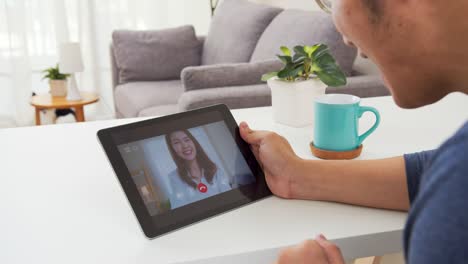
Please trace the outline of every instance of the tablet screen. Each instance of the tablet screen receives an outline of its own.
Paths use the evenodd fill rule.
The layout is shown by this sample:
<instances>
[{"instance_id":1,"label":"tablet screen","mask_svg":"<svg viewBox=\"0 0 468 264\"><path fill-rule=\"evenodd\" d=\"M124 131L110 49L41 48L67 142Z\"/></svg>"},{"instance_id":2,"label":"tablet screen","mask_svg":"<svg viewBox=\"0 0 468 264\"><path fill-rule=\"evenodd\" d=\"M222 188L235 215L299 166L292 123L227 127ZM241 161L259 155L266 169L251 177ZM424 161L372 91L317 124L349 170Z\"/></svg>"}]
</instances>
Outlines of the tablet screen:
<instances>
[{"instance_id":1,"label":"tablet screen","mask_svg":"<svg viewBox=\"0 0 468 264\"><path fill-rule=\"evenodd\" d=\"M264 175L249 146L240 136L237 124L228 108L224 104L169 116L142 121L99 131L98 136L146 236L152 238L261 199L271 195L266 183Z\"/></svg>"},{"instance_id":2,"label":"tablet screen","mask_svg":"<svg viewBox=\"0 0 468 264\"><path fill-rule=\"evenodd\" d=\"M144 202L149 214L152 216L164 213L193 203L255 182L255 177L238 148L224 121L211 123L186 129L174 130L166 134L124 144L118 146L119 151Z\"/></svg>"}]
</instances>

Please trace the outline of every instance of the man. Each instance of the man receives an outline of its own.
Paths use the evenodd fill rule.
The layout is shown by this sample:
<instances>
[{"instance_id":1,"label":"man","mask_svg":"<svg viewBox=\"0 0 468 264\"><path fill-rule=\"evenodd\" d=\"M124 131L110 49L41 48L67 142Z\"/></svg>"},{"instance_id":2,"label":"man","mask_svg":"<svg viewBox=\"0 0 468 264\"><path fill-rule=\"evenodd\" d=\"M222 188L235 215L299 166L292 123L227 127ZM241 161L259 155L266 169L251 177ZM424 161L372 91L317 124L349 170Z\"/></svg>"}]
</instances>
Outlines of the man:
<instances>
[{"instance_id":1,"label":"man","mask_svg":"<svg viewBox=\"0 0 468 264\"><path fill-rule=\"evenodd\" d=\"M264 131L252 131L246 123L241 124L241 135L251 146L264 168L269 187L277 196L289 199L304 199L332 201L386 209L409 210L409 216L405 231L404 240L406 261L410 264L468 263L468 121L457 133L437 150L381 160L359 161L311 161L298 158L287 141L279 135ZM403 108L416 108L436 102L448 94L454 92L468 93L468 0L333 0L331 8L334 22L348 44L356 46L362 54L375 62L380 69L396 103ZM340 250L320 234L316 239L286 250L280 254L277 264L323 264L344 264Z\"/></svg>"}]
</instances>

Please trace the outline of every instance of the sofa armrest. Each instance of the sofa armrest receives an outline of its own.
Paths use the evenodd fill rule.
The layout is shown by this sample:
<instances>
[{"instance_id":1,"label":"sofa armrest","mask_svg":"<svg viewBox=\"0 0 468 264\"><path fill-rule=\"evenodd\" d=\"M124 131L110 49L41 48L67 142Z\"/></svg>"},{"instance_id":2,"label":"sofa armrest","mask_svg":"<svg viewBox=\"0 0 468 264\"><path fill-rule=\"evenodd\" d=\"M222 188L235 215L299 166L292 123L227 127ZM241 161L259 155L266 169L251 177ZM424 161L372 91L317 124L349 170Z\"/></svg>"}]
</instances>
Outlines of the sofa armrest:
<instances>
[{"instance_id":1,"label":"sofa armrest","mask_svg":"<svg viewBox=\"0 0 468 264\"><path fill-rule=\"evenodd\" d=\"M338 87L328 87L326 93L328 94L332 93L345 94L349 94L357 96L363 98L369 97L373 97L386 96L391 95L380 76L376 75L366 75L362 76L349 77L346 85Z\"/></svg>"},{"instance_id":2,"label":"sofa armrest","mask_svg":"<svg viewBox=\"0 0 468 264\"><path fill-rule=\"evenodd\" d=\"M186 91L180 98L178 104L179 111L185 111L217 104L225 104L231 109L258 107L271 106L271 89L265 84L258 84L256 85L232 86L210 88ZM378 76L360 76L356 77L349 77L347 85L339 87L328 87L326 93L340 93L356 95L363 98L368 97L373 97L390 95L390 93L383 83L382 79Z\"/></svg>"},{"instance_id":3,"label":"sofa armrest","mask_svg":"<svg viewBox=\"0 0 468 264\"><path fill-rule=\"evenodd\" d=\"M254 107L271 106L271 92L269 88L266 84L257 84L259 85L236 86L211 88L188 91L182 94L179 100L178 105L179 111L185 111L217 104L226 104L230 109L249 108Z\"/></svg>"},{"instance_id":4,"label":"sofa armrest","mask_svg":"<svg viewBox=\"0 0 468 264\"><path fill-rule=\"evenodd\" d=\"M205 41L206 41L206 36L202 35L201 36L197 36L197 38L201 45L203 46Z\"/></svg>"},{"instance_id":5,"label":"sofa armrest","mask_svg":"<svg viewBox=\"0 0 468 264\"><path fill-rule=\"evenodd\" d=\"M239 86L260 84L262 83L261 79L262 75L268 72L281 70L282 65L281 61L271 60L261 62L212 65L188 67L183 70L181 74L181 79L186 92L187 91L210 88L220 87Z\"/></svg>"}]
</instances>

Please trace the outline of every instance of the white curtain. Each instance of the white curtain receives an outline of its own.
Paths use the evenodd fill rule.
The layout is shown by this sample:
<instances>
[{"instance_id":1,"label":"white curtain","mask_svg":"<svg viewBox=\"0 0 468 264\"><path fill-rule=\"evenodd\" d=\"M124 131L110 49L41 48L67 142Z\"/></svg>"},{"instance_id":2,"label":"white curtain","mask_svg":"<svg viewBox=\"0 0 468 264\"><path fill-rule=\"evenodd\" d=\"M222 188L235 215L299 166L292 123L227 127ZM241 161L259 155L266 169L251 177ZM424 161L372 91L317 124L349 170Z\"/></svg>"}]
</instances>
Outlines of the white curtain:
<instances>
[{"instance_id":1,"label":"white curtain","mask_svg":"<svg viewBox=\"0 0 468 264\"><path fill-rule=\"evenodd\" d=\"M113 118L113 106L109 52L112 31L116 29L159 29L188 24L194 25L198 34L203 35L207 33L210 20L210 0L0 0L0 115L15 120L18 125L31 125L33 118L33 108L28 104L32 93L48 93L48 86L47 81L42 80L42 70L56 64L58 60L57 53L57 48L60 43L71 41L80 42L86 71L77 75L80 89L84 91L94 91L100 94L101 100L99 104L90 108L94 119Z\"/></svg>"}]
</instances>

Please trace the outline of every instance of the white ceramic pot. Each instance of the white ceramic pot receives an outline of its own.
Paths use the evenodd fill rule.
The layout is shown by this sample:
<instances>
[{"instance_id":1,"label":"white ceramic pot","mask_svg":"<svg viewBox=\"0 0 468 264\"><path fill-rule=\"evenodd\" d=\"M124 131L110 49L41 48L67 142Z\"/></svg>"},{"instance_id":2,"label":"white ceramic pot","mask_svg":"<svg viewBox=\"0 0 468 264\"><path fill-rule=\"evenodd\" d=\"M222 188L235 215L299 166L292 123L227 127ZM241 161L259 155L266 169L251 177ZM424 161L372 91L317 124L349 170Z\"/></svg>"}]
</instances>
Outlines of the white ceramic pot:
<instances>
[{"instance_id":1,"label":"white ceramic pot","mask_svg":"<svg viewBox=\"0 0 468 264\"><path fill-rule=\"evenodd\" d=\"M272 94L273 117L276 122L282 124L294 127L302 127L314 124L314 99L318 96L325 94L327 86L318 79L312 79L304 81L290 82L283 81L277 78L271 78L268 82L269 87L271 88Z\"/></svg>"},{"instance_id":2,"label":"white ceramic pot","mask_svg":"<svg viewBox=\"0 0 468 264\"><path fill-rule=\"evenodd\" d=\"M49 82L50 88L50 92L52 96L59 97L63 97L67 95L67 81L65 80L50 80Z\"/></svg>"}]
</instances>

